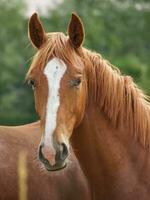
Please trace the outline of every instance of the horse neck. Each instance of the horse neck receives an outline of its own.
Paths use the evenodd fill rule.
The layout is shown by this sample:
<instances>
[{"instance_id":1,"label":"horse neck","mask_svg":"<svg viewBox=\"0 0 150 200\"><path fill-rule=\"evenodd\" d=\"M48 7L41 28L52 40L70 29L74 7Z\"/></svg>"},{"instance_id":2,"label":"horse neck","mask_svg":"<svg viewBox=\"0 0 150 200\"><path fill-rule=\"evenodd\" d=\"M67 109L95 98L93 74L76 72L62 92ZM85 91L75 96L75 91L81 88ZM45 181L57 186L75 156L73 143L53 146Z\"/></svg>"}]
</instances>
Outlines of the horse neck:
<instances>
[{"instance_id":1,"label":"horse neck","mask_svg":"<svg viewBox=\"0 0 150 200\"><path fill-rule=\"evenodd\" d=\"M90 170L93 169L88 167L90 164L92 167L93 163L97 169L98 166L100 168L104 162L104 159L108 160L107 159L107 155L110 159L111 157L113 147L114 143L117 147L119 152L119 143L115 144L115 143L119 141L120 137L120 136L125 139L127 139L127 137L122 137L126 134L123 133L125 132L120 130L120 134L119 136L119 131L114 128L110 123L110 122L107 118L104 113L100 113L96 106L92 105L86 110L86 111L82 122L78 128L74 130L72 137L72 143L75 150L75 152L79 158L79 159L85 168ZM92 173L96 173L99 171L95 170L96 171Z\"/></svg>"},{"instance_id":2,"label":"horse neck","mask_svg":"<svg viewBox=\"0 0 150 200\"><path fill-rule=\"evenodd\" d=\"M149 153L137 140L144 144L150 140L145 140L150 129L149 121L150 117L150 106L143 97L144 97L143 93L136 87L130 78L122 76L98 55L94 56L88 52L91 56L87 69L88 85L88 101L84 117L79 127L73 132L72 139L72 144L76 155L91 185L92 190L95 195L93 199L121 199L124 194L129 194L132 196L123 199L139 199L138 195L142 199L147 199L142 197L143 189L141 188L140 175L142 170L143 180L146 181L147 177L150 179L149 168L150 170L150 161L148 153ZM130 192L137 190L136 185L140 185L136 194ZM116 198L112 195L116 194L121 195ZM95 67L93 63L96 63Z\"/></svg>"},{"instance_id":3,"label":"horse neck","mask_svg":"<svg viewBox=\"0 0 150 200\"><path fill-rule=\"evenodd\" d=\"M107 196L109 189L110 193L113 189L112 183L118 185L118 188L125 190L119 186L121 184L125 185L126 190L131 189L128 186L132 187L132 181L135 185L136 180L135 171L139 169L144 161L144 150L141 145L132 138L130 131L126 129L118 129L112 126L110 122L103 112L99 112L96 105L92 105L86 110L84 118L82 122L79 127L75 130L72 136L72 143L75 152L84 171L87 176L95 194L104 198ZM133 162L135 167L133 167ZM129 184L129 180L131 181Z\"/></svg>"}]
</instances>

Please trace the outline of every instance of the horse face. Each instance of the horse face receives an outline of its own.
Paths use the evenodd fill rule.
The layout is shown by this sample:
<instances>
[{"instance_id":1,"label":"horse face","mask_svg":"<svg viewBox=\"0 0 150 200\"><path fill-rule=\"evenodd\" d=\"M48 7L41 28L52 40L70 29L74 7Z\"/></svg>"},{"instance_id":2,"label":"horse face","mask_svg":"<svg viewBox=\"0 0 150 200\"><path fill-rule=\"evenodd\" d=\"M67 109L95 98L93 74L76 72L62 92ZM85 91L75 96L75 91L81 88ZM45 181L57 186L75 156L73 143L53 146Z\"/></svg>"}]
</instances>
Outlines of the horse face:
<instances>
[{"instance_id":1,"label":"horse face","mask_svg":"<svg viewBox=\"0 0 150 200\"><path fill-rule=\"evenodd\" d=\"M77 127L82 119L84 113L86 98L86 80L84 69L84 64L83 59L79 55L78 51L83 41L84 34L84 30L81 22L78 16L72 14L71 20L69 24L68 31L69 37L67 37L66 43L67 45L62 49L63 53L66 52L70 56L65 55L69 61L67 62L60 56L55 56L55 54L49 55L49 59L45 66L41 69L40 67L35 67L30 71L29 76L30 81L34 88L35 99L35 103L36 109L39 114L41 121L41 125L43 134L39 148L39 156L40 160L44 163L46 169L51 171L56 170L63 169L66 165L66 159L69 154L69 138L70 138L74 128ZM38 48L39 50L48 39L42 25L35 13L31 18L29 22L29 35L32 42L34 46ZM51 34L51 38L53 38L53 34Z\"/></svg>"}]
</instances>

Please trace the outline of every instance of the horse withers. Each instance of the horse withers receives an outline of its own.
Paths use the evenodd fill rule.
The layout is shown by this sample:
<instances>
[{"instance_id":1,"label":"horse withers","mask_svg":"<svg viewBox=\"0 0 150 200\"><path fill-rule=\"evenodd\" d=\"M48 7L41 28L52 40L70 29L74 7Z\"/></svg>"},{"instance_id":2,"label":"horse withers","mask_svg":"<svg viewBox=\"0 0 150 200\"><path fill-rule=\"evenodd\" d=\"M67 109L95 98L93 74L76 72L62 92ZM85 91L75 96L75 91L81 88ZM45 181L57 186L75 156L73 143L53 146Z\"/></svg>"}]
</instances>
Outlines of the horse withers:
<instances>
[{"instance_id":1,"label":"horse withers","mask_svg":"<svg viewBox=\"0 0 150 200\"><path fill-rule=\"evenodd\" d=\"M36 109L39 114L41 121L41 129L42 137L39 146L39 158L48 171L60 170L69 167L68 157L70 150L70 142L73 146L74 150L83 170L87 177L92 191L92 198L98 200L102 199L125 200L134 200L132 199L147 200L150 198L150 157L148 148L150 144L150 104L145 94L133 83L132 78L122 75L118 69L112 65L99 54L86 49L82 46L84 38L84 29L82 21L77 15L73 13L68 26L68 35L58 32L50 33L46 33L36 13L31 16L29 23L29 36L34 47L38 49L27 75L28 80L34 89L35 101Z\"/></svg>"}]
</instances>

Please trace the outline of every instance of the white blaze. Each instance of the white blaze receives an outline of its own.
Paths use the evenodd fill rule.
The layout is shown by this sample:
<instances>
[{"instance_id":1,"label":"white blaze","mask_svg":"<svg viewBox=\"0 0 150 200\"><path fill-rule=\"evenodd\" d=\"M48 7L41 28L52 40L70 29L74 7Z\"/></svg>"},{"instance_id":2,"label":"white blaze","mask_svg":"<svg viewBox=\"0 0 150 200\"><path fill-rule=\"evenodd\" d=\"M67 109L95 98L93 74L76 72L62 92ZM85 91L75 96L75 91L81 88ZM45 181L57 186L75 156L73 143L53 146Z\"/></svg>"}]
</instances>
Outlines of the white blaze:
<instances>
[{"instance_id":1,"label":"white blaze","mask_svg":"<svg viewBox=\"0 0 150 200\"><path fill-rule=\"evenodd\" d=\"M44 146L48 148L50 150L54 150L53 147L53 134L55 130L56 127L57 113L60 103L59 91L60 85L61 80L67 68L67 67L63 61L57 58L54 58L48 62L44 70L44 73L47 79L48 83L48 96L46 110L46 114L45 131L43 140L44 144Z\"/></svg>"}]
</instances>

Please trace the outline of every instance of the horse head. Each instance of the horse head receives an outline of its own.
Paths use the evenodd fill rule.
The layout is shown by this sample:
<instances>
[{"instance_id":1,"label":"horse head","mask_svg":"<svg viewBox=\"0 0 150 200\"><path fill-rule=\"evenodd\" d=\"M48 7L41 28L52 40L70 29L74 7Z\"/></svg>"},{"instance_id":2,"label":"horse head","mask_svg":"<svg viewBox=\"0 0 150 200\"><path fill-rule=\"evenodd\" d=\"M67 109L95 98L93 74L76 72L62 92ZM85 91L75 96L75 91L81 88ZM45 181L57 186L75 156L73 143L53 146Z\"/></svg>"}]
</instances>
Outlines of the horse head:
<instances>
[{"instance_id":1,"label":"horse head","mask_svg":"<svg viewBox=\"0 0 150 200\"><path fill-rule=\"evenodd\" d=\"M74 129L80 124L84 115L87 93L87 86L85 66L85 60L82 49L83 49L82 45L84 38L84 29L82 21L76 14L72 14L68 27L68 36L58 32L46 33L41 22L36 13L31 16L29 23L29 30L28 28L29 37L33 46L38 50L34 58L30 68L27 74L27 79L34 89L35 103L36 110L39 115L41 122L41 129L42 135L41 142L39 146L39 158L42 162L47 170L52 171L58 170L64 168L67 162L66 161L69 154L69 141Z\"/></svg>"}]
</instances>

